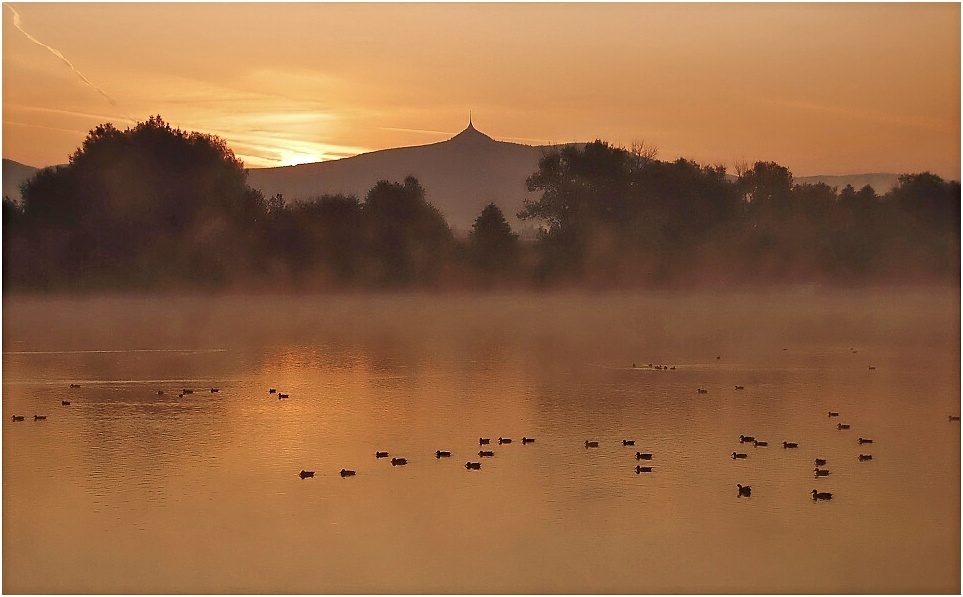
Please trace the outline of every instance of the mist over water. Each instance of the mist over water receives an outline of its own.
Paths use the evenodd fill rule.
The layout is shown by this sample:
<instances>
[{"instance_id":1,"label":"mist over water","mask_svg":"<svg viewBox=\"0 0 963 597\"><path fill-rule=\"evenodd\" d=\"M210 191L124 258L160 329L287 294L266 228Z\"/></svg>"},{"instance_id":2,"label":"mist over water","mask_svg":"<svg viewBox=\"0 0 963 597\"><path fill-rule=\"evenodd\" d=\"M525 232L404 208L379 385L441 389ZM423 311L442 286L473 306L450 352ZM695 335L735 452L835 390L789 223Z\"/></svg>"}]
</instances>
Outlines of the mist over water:
<instances>
[{"instance_id":1,"label":"mist over water","mask_svg":"<svg viewBox=\"0 0 963 597\"><path fill-rule=\"evenodd\" d=\"M946 417L960 414L960 294L956 287L872 291L793 289L751 292L567 293L173 297L3 297L3 565L6 592L960 592L960 426ZM478 437L494 438L480 471L466 471L463 463L478 460ZM653 473L635 475L635 451L653 452ZM409 458L404 468L374 458L376 449ZM830 477L813 479L815 457L827 458ZM770 441L766 449L737 442L741 433ZM813 503L812 488L834 493L832 502ZM752 498L737 498L736 483L752 485ZM648 363L675 366L675 371L650 370ZM340 478L340 468L357 469L357 477ZM286 401L268 393L268 387L291 394ZM451 450L451 459L435 459L435 450ZM301 469L317 471L314 479L299 479ZM783 450L781 441L799 442L798 450ZM732 451L748 452L746 460L731 460Z\"/></svg>"}]
</instances>

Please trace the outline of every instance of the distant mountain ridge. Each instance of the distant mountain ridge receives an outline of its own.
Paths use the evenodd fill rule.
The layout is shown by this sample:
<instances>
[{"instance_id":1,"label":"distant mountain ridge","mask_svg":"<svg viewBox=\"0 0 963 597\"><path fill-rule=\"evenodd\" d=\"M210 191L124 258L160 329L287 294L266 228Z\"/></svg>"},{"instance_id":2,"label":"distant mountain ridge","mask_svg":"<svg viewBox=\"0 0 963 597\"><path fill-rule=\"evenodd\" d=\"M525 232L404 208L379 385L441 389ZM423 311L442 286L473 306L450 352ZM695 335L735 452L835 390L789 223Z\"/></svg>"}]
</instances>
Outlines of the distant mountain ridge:
<instances>
[{"instance_id":1,"label":"distant mountain ridge","mask_svg":"<svg viewBox=\"0 0 963 597\"><path fill-rule=\"evenodd\" d=\"M3 197L7 197L19 201L21 197L20 190L21 184L33 176L38 170L38 168L4 158L2 161L2 189Z\"/></svg>"},{"instance_id":2,"label":"distant mountain ridge","mask_svg":"<svg viewBox=\"0 0 963 597\"><path fill-rule=\"evenodd\" d=\"M398 181L409 175L415 176L426 190L428 200L440 210L454 229L467 230L486 204L496 202L516 229L526 227L514 217L529 194L525 181L537 168L539 158L555 146L534 146L498 141L479 131L470 122L467 128L447 141L425 145L387 149L336 160L293 166L249 170L249 184L267 196L281 193L287 201L308 199L324 194L353 194L361 198L381 179Z\"/></svg>"}]
</instances>

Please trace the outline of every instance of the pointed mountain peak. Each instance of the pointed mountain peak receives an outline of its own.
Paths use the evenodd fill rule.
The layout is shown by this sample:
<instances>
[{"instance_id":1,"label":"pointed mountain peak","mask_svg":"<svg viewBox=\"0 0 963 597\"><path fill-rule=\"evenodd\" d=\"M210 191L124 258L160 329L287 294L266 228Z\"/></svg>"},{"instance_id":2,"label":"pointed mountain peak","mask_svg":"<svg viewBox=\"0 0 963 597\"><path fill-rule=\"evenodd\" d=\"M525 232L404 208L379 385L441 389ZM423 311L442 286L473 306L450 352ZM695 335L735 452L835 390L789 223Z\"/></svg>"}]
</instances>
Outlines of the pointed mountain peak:
<instances>
[{"instance_id":1,"label":"pointed mountain peak","mask_svg":"<svg viewBox=\"0 0 963 597\"><path fill-rule=\"evenodd\" d=\"M489 136L477 130L473 125L470 114L468 126L462 131L450 139L451 141L464 142L493 142L494 140Z\"/></svg>"}]
</instances>

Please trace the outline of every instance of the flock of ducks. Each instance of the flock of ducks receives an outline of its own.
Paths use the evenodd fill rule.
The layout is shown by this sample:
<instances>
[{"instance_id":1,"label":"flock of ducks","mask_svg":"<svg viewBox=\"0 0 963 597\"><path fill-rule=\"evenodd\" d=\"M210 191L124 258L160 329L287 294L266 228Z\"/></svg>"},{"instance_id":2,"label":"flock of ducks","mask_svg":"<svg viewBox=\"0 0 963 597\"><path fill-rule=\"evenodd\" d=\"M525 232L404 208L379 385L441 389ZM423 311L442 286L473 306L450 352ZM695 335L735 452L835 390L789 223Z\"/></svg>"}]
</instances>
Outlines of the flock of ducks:
<instances>
[{"instance_id":1,"label":"flock of ducks","mask_svg":"<svg viewBox=\"0 0 963 597\"><path fill-rule=\"evenodd\" d=\"M468 460L464 466L466 470L480 470L482 466L481 459L494 457L495 451L482 449L478 451L478 461ZM825 467L828 461L824 458L815 458L814 478L828 477L832 472ZM768 442L749 435L741 434L738 439L740 445L751 444L757 448L768 447ZM832 492L821 492L814 488L811 492L813 501L827 501L833 498ZM752 486L737 483L737 497L751 497ZM635 461L650 461L654 458L652 452L635 452ZM408 458L395 456L389 460L392 467L408 465ZM282 400L289 398L289 393L280 392L275 388L269 388L268 393ZM452 457L452 451L438 449L433 456L437 459ZM635 474L649 473L653 472L653 466L636 465ZM676 370L675 366L649 364L646 367L653 370ZM356 476L357 470L343 468L338 472L342 478ZM301 479L315 478L316 471L302 470L298 474ZM748 453L734 451L730 455L732 460L748 459ZM597 440L584 440L585 449L598 448L601 443ZM798 449L798 442L782 441L782 449ZM860 462L873 460L873 454L859 453L856 458ZM874 443L874 439L859 437L856 444L860 446ZM479 437L478 446L491 446L492 438ZM195 392L194 388L183 388L177 397L182 398ZM497 440L498 446L511 444L513 439L500 436ZM387 458L391 455L386 451L376 451L374 457L379 460ZM635 447L635 439L622 439L622 447ZM840 431L850 430L852 425L838 422L835 428ZM535 442L535 437L521 437L521 442L524 446ZM21 422L25 420L25 415L13 414L11 422ZM46 415L34 414L33 421L43 421L47 419ZM961 416L949 415L948 422L961 422ZM828 418L837 418L841 414L836 411L827 411ZM210 394L220 393L219 387L209 387ZM708 389L701 387L696 389L699 394L708 394ZM71 401L62 399L61 406L71 406ZM69 388L76 389L82 386L77 383L70 383ZM734 390L739 391L746 389L741 385L735 385ZM157 395L164 395L164 390L157 390ZM875 366L870 365L869 370L875 370ZM640 368L633 362L633 369Z\"/></svg>"},{"instance_id":2,"label":"flock of ducks","mask_svg":"<svg viewBox=\"0 0 963 597\"><path fill-rule=\"evenodd\" d=\"M814 479L831 476L831 470L824 468L829 460L817 457L814 461ZM740 444L752 443L755 447L767 447L769 442L759 440L753 436L741 435L738 437ZM833 499L833 494L829 492L822 492L812 488L811 494L813 501L827 501ZM737 497L751 497L751 486L747 486L737 483ZM797 449L799 446L797 442L782 441L782 449ZM872 454L859 453L857 457L858 462L869 461L873 459ZM730 458L734 460L748 458L748 454L733 451ZM874 439L859 437L856 445L874 444ZM841 431L851 429L849 424L838 423L835 428ZM828 411L828 418L839 417L840 413L835 411ZM949 416L950 421L958 421L959 417ZM741 386L736 386L736 389L745 389Z\"/></svg>"}]
</instances>

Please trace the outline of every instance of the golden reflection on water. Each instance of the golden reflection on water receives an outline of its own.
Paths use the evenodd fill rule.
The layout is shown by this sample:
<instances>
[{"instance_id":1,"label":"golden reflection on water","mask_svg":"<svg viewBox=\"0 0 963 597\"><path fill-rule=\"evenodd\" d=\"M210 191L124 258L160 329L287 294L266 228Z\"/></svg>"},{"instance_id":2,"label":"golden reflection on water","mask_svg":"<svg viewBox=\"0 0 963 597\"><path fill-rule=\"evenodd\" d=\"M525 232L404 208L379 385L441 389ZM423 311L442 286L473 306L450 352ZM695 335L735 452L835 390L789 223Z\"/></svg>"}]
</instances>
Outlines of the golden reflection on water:
<instances>
[{"instance_id":1,"label":"golden reflection on water","mask_svg":"<svg viewBox=\"0 0 963 597\"><path fill-rule=\"evenodd\" d=\"M4 299L3 377L4 591L16 592L959 592L960 427L946 416L959 413L959 293L955 290L891 292L794 292L730 295L709 294L183 298L171 299ZM465 460L478 461L478 437L513 437L476 471L464 470ZM635 475L635 450L654 452L653 474ZM377 449L410 459L404 468L373 458ZM830 477L813 479L813 458L827 457ZM767 449L738 444L743 432L770 441ZM826 411L838 409L852 430L838 431ZM813 504L811 488L834 492L833 502ZM648 362L677 365L675 372L631 368ZM751 484L752 498L737 498L735 483ZM291 395L286 401L267 393L270 386ZM783 440L800 442L797 451L779 448ZM300 469L316 470L315 479L298 479ZM750 454L745 461L728 458L733 449ZM342 479L340 468L357 469L358 476ZM860 435L875 438L873 445L857 446ZM453 451L451 459L435 459L438 449ZM585 439L600 440L599 449L585 449ZM857 462L860 452L874 454L872 462ZM537 437L536 444L520 445L522 435Z\"/></svg>"}]
</instances>

